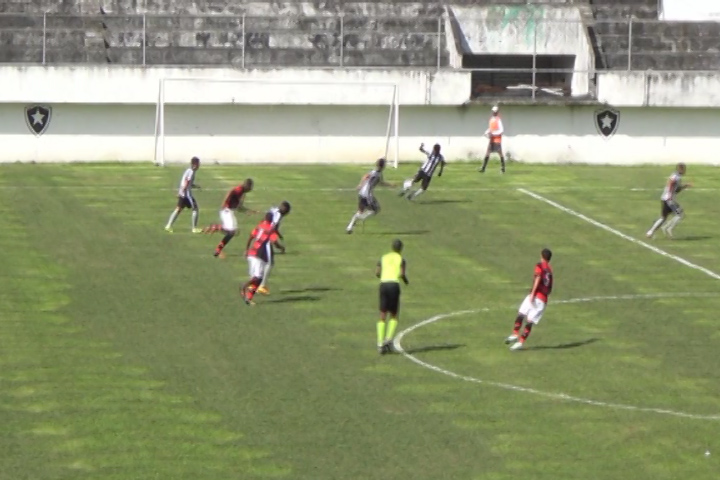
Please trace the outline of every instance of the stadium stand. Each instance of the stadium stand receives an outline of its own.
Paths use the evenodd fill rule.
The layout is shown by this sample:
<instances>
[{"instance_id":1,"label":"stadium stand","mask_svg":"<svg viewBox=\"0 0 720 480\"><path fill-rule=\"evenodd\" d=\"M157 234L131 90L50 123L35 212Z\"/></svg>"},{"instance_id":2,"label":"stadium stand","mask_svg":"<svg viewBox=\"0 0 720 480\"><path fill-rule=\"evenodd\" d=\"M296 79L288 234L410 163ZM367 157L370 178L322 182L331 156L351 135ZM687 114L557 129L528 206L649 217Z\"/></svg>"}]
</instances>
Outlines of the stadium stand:
<instances>
[{"instance_id":1,"label":"stadium stand","mask_svg":"<svg viewBox=\"0 0 720 480\"><path fill-rule=\"evenodd\" d=\"M595 22L588 27L589 34L594 43L597 69L664 70L715 70L720 68L720 22L666 22L658 20L658 0L589 0Z\"/></svg>"},{"instance_id":2,"label":"stadium stand","mask_svg":"<svg viewBox=\"0 0 720 480\"><path fill-rule=\"evenodd\" d=\"M433 2L317 2L148 0L141 11L136 0L70 1L10 0L0 6L0 38L5 46L0 53L1 62L94 63L166 65L229 64L248 67L263 66L385 66L427 67L448 64L441 4ZM52 13L43 19L42 12ZM43 41L46 47L43 58Z\"/></svg>"},{"instance_id":3,"label":"stadium stand","mask_svg":"<svg viewBox=\"0 0 720 480\"><path fill-rule=\"evenodd\" d=\"M450 49L457 50L447 33L443 19L448 5L471 5L478 6L571 3L589 12L585 17L588 35L594 51L596 69L667 70L714 70L720 68L720 22L659 22L657 0L457 0L449 2L404 0L285 2L262 0L4 0L0 2L0 62L27 63L99 63L145 65L232 65L240 67L300 66L333 67L449 67Z\"/></svg>"}]
</instances>

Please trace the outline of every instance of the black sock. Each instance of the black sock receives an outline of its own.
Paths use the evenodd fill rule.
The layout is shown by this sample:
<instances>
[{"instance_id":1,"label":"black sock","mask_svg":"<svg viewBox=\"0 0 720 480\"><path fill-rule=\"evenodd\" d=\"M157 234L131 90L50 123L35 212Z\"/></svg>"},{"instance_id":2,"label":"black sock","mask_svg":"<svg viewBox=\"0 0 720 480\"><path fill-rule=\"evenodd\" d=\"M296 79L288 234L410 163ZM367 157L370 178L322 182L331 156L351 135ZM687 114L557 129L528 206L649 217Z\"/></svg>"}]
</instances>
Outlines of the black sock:
<instances>
[{"instance_id":1,"label":"black sock","mask_svg":"<svg viewBox=\"0 0 720 480\"><path fill-rule=\"evenodd\" d=\"M489 156L485 156L484 161L483 159L483 164L481 168L481 170L485 170L489 160Z\"/></svg>"},{"instance_id":2,"label":"black sock","mask_svg":"<svg viewBox=\"0 0 720 480\"><path fill-rule=\"evenodd\" d=\"M504 173L505 169L505 161L504 156L502 156L500 157L501 165L501 169Z\"/></svg>"},{"instance_id":3,"label":"black sock","mask_svg":"<svg viewBox=\"0 0 720 480\"><path fill-rule=\"evenodd\" d=\"M222 250L229 242L234 236L234 234L232 233L227 233L218 245L217 248L218 251Z\"/></svg>"}]
</instances>

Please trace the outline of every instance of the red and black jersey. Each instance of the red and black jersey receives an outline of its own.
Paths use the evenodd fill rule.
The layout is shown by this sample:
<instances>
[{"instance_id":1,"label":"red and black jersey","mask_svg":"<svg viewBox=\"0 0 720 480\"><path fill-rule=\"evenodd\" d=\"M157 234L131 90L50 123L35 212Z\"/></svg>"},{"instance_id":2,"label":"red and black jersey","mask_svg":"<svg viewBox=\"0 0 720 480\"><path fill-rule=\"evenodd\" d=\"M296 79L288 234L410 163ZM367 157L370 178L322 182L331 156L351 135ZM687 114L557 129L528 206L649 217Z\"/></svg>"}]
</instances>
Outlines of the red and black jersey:
<instances>
[{"instance_id":1,"label":"red and black jersey","mask_svg":"<svg viewBox=\"0 0 720 480\"><path fill-rule=\"evenodd\" d=\"M551 267L548 262L543 261L535 265L534 276L536 277L540 277L540 281L536 293L536 297L546 303L553 287L553 272Z\"/></svg>"},{"instance_id":2,"label":"red and black jersey","mask_svg":"<svg viewBox=\"0 0 720 480\"><path fill-rule=\"evenodd\" d=\"M223 208L236 209L241 205L244 198L246 192L243 185L238 185L229 192L226 199L223 204Z\"/></svg>"},{"instance_id":3,"label":"red and black jersey","mask_svg":"<svg viewBox=\"0 0 720 480\"><path fill-rule=\"evenodd\" d=\"M274 225L270 222L264 220L254 228L251 234L252 239L246 255L253 256L265 261L269 260L271 254L270 245L280 239L275 229Z\"/></svg>"}]
</instances>

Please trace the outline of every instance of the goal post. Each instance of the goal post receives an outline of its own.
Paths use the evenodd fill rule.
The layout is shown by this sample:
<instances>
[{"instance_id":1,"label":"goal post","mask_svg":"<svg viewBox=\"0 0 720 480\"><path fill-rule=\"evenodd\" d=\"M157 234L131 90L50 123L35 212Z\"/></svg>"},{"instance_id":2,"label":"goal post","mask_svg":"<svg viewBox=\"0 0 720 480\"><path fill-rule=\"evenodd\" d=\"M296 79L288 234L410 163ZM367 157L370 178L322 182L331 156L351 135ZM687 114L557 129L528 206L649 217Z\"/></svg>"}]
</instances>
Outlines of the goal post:
<instances>
[{"instance_id":1,"label":"goal post","mask_svg":"<svg viewBox=\"0 0 720 480\"><path fill-rule=\"evenodd\" d=\"M160 78L157 95L154 141L154 163L164 167L167 163L186 162L193 156L220 163L372 163L380 156L395 168L399 161L400 93L398 84L389 82L301 81L259 78L247 79L227 79L192 77Z\"/></svg>"}]
</instances>

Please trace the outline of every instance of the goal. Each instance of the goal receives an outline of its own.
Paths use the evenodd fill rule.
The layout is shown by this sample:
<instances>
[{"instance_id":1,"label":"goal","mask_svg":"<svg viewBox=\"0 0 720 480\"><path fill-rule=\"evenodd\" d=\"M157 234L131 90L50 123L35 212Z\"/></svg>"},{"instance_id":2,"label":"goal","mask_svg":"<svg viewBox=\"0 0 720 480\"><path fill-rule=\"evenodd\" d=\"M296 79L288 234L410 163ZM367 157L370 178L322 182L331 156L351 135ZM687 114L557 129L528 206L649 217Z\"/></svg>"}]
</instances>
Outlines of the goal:
<instances>
[{"instance_id":1,"label":"goal","mask_svg":"<svg viewBox=\"0 0 720 480\"><path fill-rule=\"evenodd\" d=\"M154 148L154 163L163 166L169 163L186 163L194 155L203 160L218 163L370 163L381 157L386 158L391 166L397 167L399 153L399 85L395 83L324 81L293 81L273 78L233 79L180 77L160 79L156 108Z\"/></svg>"}]
</instances>

